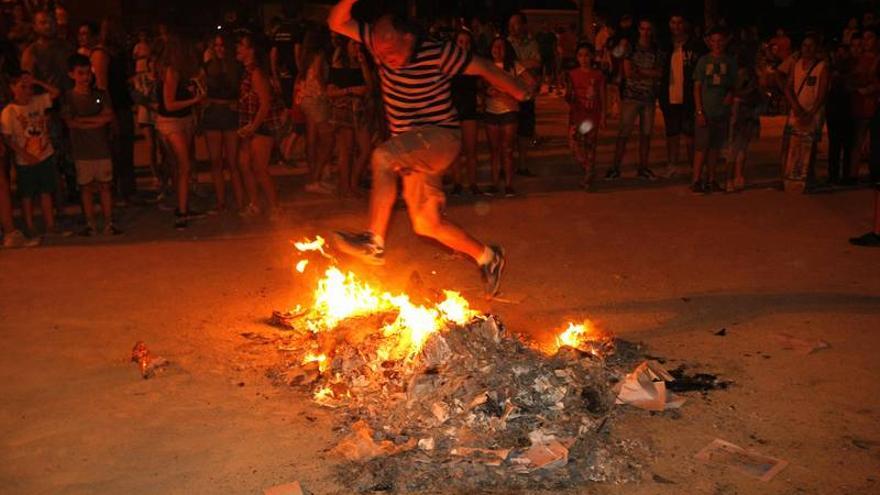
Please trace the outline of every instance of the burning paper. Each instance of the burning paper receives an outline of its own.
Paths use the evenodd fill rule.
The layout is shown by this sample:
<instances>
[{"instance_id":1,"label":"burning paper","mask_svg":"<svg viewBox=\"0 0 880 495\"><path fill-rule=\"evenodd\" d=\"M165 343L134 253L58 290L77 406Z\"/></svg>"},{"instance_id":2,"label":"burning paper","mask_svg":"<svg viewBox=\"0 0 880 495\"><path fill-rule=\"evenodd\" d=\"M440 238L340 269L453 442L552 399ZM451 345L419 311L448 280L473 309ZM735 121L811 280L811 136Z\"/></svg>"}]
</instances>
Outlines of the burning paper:
<instances>
[{"instance_id":1,"label":"burning paper","mask_svg":"<svg viewBox=\"0 0 880 495\"><path fill-rule=\"evenodd\" d=\"M678 397L666 388L666 383L675 380L657 361L644 361L632 372L628 374L622 383L615 404L627 404L650 411L661 411L668 409L678 408L684 403L686 399Z\"/></svg>"}]
</instances>

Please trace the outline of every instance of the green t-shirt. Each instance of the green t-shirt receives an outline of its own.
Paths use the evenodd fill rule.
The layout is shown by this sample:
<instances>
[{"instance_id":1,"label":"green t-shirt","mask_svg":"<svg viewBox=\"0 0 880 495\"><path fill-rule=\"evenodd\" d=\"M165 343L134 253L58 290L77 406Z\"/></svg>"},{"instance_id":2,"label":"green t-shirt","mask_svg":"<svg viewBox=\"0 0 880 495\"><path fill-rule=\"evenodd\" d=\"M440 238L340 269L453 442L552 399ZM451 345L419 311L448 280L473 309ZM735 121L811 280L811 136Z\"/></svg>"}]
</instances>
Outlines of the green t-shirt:
<instances>
[{"instance_id":1,"label":"green t-shirt","mask_svg":"<svg viewBox=\"0 0 880 495\"><path fill-rule=\"evenodd\" d=\"M701 57L696 66L693 76L694 81L702 84L702 97L704 114L708 118L718 118L730 116L730 107L724 104L724 98L736 85L738 68L734 58L725 54L719 57L708 54Z\"/></svg>"}]
</instances>

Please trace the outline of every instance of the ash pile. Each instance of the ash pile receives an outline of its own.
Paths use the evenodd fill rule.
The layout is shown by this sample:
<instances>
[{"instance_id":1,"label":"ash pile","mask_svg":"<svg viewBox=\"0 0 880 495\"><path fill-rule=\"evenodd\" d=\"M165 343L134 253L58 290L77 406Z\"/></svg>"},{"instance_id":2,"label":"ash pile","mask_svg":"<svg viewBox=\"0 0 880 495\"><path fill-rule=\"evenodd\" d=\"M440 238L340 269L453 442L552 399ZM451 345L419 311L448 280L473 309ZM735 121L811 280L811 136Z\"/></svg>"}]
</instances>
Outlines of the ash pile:
<instances>
[{"instance_id":1,"label":"ash pile","mask_svg":"<svg viewBox=\"0 0 880 495\"><path fill-rule=\"evenodd\" d=\"M610 339L590 341L578 349L563 347L551 355L532 349L507 332L496 316L479 316L462 325L453 325L429 336L417 354L406 359L383 360L388 341L377 330L396 316L387 314L346 320L331 332L285 331L279 349L283 360L268 373L276 384L301 388L312 394L315 401L338 412L342 437L330 453L346 461L338 472L339 481L356 493L386 492L397 493L427 492L460 493L488 492L507 493L515 489L561 489L586 485L593 482L618 483L639 479L640 466L636 460L645 449L631 441L614 439L608 434L614 411L614 384L620 381L631 363ZM274 322L290 330L297 322L277 314Z\"/></svg>"}]
</instances>

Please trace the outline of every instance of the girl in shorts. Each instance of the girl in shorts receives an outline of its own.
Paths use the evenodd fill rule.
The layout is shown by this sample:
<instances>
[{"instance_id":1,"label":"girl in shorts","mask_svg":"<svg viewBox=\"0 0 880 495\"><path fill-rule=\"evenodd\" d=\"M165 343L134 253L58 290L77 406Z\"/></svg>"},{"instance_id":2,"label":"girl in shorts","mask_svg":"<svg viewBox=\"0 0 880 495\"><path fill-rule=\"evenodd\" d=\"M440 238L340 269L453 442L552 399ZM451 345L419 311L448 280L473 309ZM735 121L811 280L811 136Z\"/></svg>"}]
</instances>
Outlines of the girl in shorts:
<instances>
[{"instance_id":1,"label":"girl in shorts","mask_svg":"<svg viewBox=\"0 0 880 495\"><path fill-rule=\"evenodd\" d=\"M567 72L565 97L569 105L569 134L571 146L576 159L583 168L585 174L581 186L588 191L591 186L595 175L595 158L599 129L605 126L604 104L605 100L605 78L603 73L591 65L596 51L591 43L578 43L576 55L578 67Z\"/></svg>"}]
</instances>

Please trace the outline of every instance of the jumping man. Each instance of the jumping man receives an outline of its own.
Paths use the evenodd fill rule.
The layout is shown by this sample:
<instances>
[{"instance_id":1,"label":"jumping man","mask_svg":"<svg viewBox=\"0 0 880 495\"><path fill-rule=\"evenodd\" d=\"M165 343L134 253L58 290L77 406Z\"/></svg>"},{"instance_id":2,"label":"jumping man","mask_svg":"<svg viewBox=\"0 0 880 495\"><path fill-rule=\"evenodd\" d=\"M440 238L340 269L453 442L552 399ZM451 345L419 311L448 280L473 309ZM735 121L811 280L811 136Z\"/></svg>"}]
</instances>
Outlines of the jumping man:
<instances>
[{"instance_id":1,"label":"jumping man","mask_svg":"<svg viewBox=\"0 0 880 495\"><path fill-rule=\"evenodd\" d=\"M392 137L376 149L372 156L373 181L370 202L370 223L368 231L357 233L337 232L340 249L373 264L384 264L384 240L397 193L397 175L402 177L403 193L415 233L434 239L451 248L471 256L480 267L487 295L494 297L498 292L505 261L503 248L483 244L443 217L441 211L445 201L442 183L444 173L458 157L461 144L458 116L453 105L450 83L453 77L460 74L480 76L492 85L521 101L530 100L532 91L485 59L473 56L452 43L423 38L417 30L406 22L390 15L383 16L372 25L352 19L351 10L357 0L342 0L331 9L328 21L330 29L364 44L378 63L387 119Z\"/></svg>"}]
</instances>

